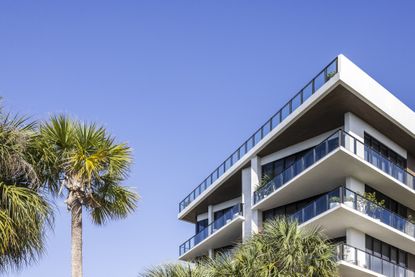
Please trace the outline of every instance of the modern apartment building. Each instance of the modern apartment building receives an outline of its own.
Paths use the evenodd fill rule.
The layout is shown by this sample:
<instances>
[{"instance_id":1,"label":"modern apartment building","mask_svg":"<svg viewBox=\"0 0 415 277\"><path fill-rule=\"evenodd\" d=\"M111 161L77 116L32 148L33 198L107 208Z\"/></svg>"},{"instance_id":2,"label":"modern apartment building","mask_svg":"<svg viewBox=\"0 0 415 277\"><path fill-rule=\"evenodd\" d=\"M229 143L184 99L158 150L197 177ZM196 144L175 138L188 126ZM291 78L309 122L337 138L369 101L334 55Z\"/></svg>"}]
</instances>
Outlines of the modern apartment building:
<instances>
[{"instance_id":1,"label":"modern apartment building","mask_svg":"<svg viewBox=\"0 0 415 277\"><path fill-rule=\"evenodd\" d=\"M213 256L219 251L223 251L246 239L252 234L260 231L264 222L277 215L286 215L298 221L301 228L315 225L322 226L327 236L337 243L338 260L341 276L415 276L415 113L343 55L339 55L303 88L220 165L179 204L178 219L195 224L195 234L179 247L180 260L191 261L203 256Z\"/></svg>"}]
</instances>

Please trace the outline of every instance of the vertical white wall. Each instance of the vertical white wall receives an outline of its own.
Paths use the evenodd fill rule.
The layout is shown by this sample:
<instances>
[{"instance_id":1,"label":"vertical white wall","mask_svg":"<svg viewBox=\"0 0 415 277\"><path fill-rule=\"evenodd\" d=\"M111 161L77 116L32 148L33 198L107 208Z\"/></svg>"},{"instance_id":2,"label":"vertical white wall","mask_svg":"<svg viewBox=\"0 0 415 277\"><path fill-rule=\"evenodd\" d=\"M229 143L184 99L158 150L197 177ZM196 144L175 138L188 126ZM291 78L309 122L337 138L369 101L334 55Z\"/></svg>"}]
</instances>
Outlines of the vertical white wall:
<instances>
[{"instance_id":1,"label":"vertical white wall","mask_svg":"<svg viewBox=\"0 0 415 277\"><path fill-rule=\"evenodd\" d=\"M345 131L361 141L364 142L364 133L366 132L385 145L403 157L407 159L407 151L381 133L364 121L352 113L349 112L344 115L345 127ZM363 157L364 157L364 148L361 143L357 143L357 155ZM354 146L352 141L346 136L346 148L352 151Z\"/></svg>"},{"instance_id":2,"label":"vertical white wall","mask_svg":"<svg viewBox=\"0 0 415 277\"><path fill-rule=\"evenodd\" d=\"M352 177L347 177L346 180L346 188L347 188L361 195L363 195L365 191L365 184L362 182Z\"/></svg>"},{"instance_id":3,"label":"vertical white wall","mask_svg":"<svg viewBox=\"0 0 415 277\"><path fill-rule=\"evenodd\" d=\"M258 210L253 211L251 208L253 205L253 193L256 189L256 187L260 184L261 176L261 162L260 157L257 156L251 159L251 167L243 170L242 173L242 201L244 205L244 216L245 220L243 224L243 239L244 241L250 237L254 233L258 232L262 226L262 212Z\"/></svg>"},{"instance_id":4,"label":"vertical white wall","mask_svg":"<svg viewBox=\"0 0 415 277\"><path fill-rule=\"evenodd\" d=\"M260 157L257 156L251 159L251 198L250 196L251 202L251 206L248 208L250 209L252 214L251 223L251 233L258 233L260 229L262 226L262 213L260 210L256 210L252 211L251 208L253 204L253 193L259 185L261 180L262 170Z\"/></svg>"},{"instance_id":5,"label":"vertical white wall","mask_svg":"<svg viewBox=\"0 0 415 277\"><path fill-rule=\"evenodd\" d=\"M243 223L242 230L242 238L244 242L251 234L252 232L251 226L252 212L251 208L252 204L251 202L252 200L251 194L252 196L251 187L251 168L247 168L242 170L242 195L243 211L243 215L245 219Z\"/></svg>"},{"instance_id":6,"label":"vertical white wall","mask_svg":"<svg viewBox=\"0 0 415 277\"><path fill-rule=\"evenodd\" d=\"M209 205L208 208L208 224L211 224L214 220L214 214L213 205ZM214 249L212 248L210 248L208 252L209 259L210 258L214 258ZM212 228L209 228L208 231L211 232Z\"/></svg>"},{"instance_id":7,"label":"vertical white wall","mask_svg":"<svg viewBox=\"0 0 415 277\"><path fill-rule=\"evenodd\" d=\"M364 233L353 228L349 228L347 229L346 230L346 242L347 244L363 251L357 251L353 248L345 248L345 253L344 253L346 261L352 262L364 267L369 261L366 260L366 256L364 252L362 252L366 249L366 245L365 235Z\"/></svg>"}]
</instances>

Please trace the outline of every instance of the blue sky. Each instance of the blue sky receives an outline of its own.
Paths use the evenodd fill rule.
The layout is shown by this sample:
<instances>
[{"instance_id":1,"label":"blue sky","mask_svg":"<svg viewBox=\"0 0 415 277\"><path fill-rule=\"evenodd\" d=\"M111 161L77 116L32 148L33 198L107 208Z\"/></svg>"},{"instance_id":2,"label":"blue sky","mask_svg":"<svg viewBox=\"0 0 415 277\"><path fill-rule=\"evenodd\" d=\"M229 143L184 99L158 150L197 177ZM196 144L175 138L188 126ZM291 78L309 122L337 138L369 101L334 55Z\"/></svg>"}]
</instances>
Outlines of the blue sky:
<instances>
[{"instance_id":1,"label":"blue sky","mask_svg":"<svg viewBox=\"0 0 415 277\"><path fill-rule=\"evenodd\" d=\"M339 53L343 53L414 110L415 104L413 79L415 59L415 5L413 1L347 1L347 5L334 1L244 1L240 0L180 1L6 1L0 2L0 93L8 110L31 115L36 119L46 119L50 114L66 112L82 120L95 121L104 125L121 141L127 141L134 149L135 163L126 185L136 187L142 197L137 212L124 221L112 222L102 228L86 223L84 229L84 276L135 276L147 266L177 259L179 245L195 231L191 225L177 220L178 203L258 127ZM19 277L70 276L70 220L64 208L57 215L55 231L49 234L47 252L37 264L10 275Z\"/></svg>"}]
</instances>

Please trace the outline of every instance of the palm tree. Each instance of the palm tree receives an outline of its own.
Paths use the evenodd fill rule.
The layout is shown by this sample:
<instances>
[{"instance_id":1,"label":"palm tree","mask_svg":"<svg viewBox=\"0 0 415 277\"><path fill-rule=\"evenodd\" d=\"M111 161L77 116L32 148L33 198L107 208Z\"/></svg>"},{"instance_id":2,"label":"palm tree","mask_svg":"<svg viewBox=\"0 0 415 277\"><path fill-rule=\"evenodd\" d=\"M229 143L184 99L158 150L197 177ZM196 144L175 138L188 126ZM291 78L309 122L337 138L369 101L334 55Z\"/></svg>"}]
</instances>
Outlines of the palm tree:
<instances>
[{"instance_id":1,"label":"palm tree","mask_svg":"<svg viewBox=\"0 0 415 277\"><path fill-rule=\"evenodd\" d=\"M200 265L195 266L190 264L182 263L178 263L174 264L168 264L157 266L147 270L145 273L139 276L146 277L167 277L165 276L172 277L208 277L207 270Z\"/></svg>"},{"instance_id":2,"label":"palm tree","mask_svg":"<svg viewBox=\"0 0 415 277\"><path fill-rule=\"evenodd\" d=\"M90 215L94 224L103 225L107 220L124 218L136 208L137 194L129 189L120 185L127 176L132 159L131 150L125 143L118 144L112 137L108 135L105 129L94 124L88 124L75 121L64 115L51 117L49 121L41 124L36 147L38 151L43 173L45 177L45 182L52 192L57 195L64 194L67 208L71 213L72 277L82 277L82 213L84 208Z\"/></svg>"},{"instance_id":3,"label":"palm tree","mask_svg":"<svg viewBox=\"0 0 415 277\"><path fill-rule=\"evenodd\" d=\"M0 108L0 272L12 269L18 269L36 260L43 251L46 229L52 225L53 221L53 213L50 204L40 190L41 180L38 176L36 166L36 162L30 152L36 126L34 122L28 122L25 118L3 113Z\"/></svg>"},{"instance_id":4,"label":"palm tree","mask_svg":"<svg viewBox=\"0 0 415 277\"><path fill-rule=\"evenodd\" d=\"M195 272L203 276L212 277L290 277L294 276L298 277L302 276L313 277L329 277L338 276L334 248L321 233L320 228L314 228L308 229L298 228L297 222L284 218L278 218L264 224L264 228L262 232L253 236L245 242L237 246L232 252L219 255L213 259L207 259L199 262L191 267L184 265L167 265L166 267L160 266L154 268L141 275L144 277L169 277L174 276L193 277ZM182 269L190 269L185 271Z\"/></svg>"},{"instance_id":5,"label":"palm tree","mask_svg":"<svg viewBox=\"0 0 415 277\"><path fill-rule=\"evenodd\" d=\"M263 232L254 236L239 248L236 252L234 259L235 263L245 263L249 261L256 272L255 276L333 276L337 276L337 270L334 246L329 243L322 233L320 228L299 228L297 222L284 217L269 221L265 224Z\"/></svg>"}]
</instances>

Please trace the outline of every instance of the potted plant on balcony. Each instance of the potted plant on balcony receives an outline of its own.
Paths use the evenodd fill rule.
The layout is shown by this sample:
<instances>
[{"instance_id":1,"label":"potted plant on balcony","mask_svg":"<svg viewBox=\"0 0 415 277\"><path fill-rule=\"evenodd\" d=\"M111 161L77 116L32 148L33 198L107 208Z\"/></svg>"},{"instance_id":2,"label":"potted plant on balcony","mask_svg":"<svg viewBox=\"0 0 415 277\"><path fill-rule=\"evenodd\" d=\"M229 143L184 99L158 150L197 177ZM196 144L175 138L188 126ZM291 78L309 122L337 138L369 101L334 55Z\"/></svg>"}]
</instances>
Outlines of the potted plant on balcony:
<instances>
[{"instance_id":1,"label":"potted plant on balcony","mask_svg":"<svg viewBox=\"0 0 415 277\"><path fill-rule=\"evenodd\" d=\"M330 209L335 207L339 205L340 203L340 197L337 196L333 196L329 198L330 208Z\"/></svg>"},{"instance_id":2,"label":"potted plant on balcony","mask_svg":"<svg viewBox=\"0 0 415 277\"><path fill-rule=\"evenodd\" d=\"M354 196L352 195L348 195L350 196L346 196L344 200L344 204L349 207L352 208L354 208Z\"/></svg>"},{"instance_id":3,"label":"potted plant on balcony","mask_svg":"<svg viewBox=\"0 0 415 277\"><path fill-rule=\"evenodd\" d=\"M265 186L272 181L272 178L268 175L264 174L266 175L263 175L256 189L257 190L258 190Z\"/></svg>"},{"instance_id":4,"label":"potted plant on balcony","mask_svg":"<svg viewBox=\"0 0 415 277\"><path fill-rule=\"evenodd\" d=\"M326 76L326 81L330 80L336 73L335 71L330 71L332 72L327 72L325 78Z\"/></svg>"},{"instance_id":5,"label":"potted plant on balcony","mask_svg":"<svg viewBox=\"0 0 415 277\"><path fill-rule=\"evenodd\" d=\"M367 214L373 218L379 221L382 219L380 219L380 215L381 209L385 207L385 200L383 199L379 201L377 197L376 196L376 192L365 192L363 196L362 201L364 201L364 205L365 209L361 210L363 212Z\"/></svg>"}]
</instances>

